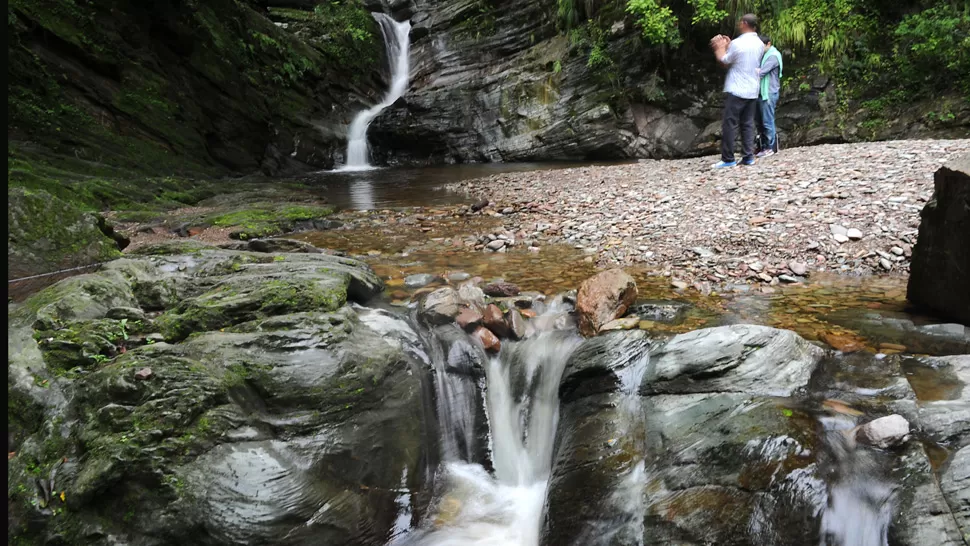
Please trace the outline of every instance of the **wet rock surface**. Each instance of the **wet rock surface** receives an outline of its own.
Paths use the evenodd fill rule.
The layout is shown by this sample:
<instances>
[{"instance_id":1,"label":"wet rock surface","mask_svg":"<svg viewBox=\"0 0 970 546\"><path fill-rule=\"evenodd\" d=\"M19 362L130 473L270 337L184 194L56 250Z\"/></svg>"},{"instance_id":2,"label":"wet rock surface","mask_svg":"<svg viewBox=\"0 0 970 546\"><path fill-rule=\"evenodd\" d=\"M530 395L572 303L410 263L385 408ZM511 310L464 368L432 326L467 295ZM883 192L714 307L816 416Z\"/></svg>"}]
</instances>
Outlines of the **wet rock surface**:
<instances>
[{"instance_id":1,"label":"wet rock surface","mask_svg":"<svg viewBox=\"0 0 970 546\"><path fill-rule=\"evenodd\" d=\"M40 190L26 190L22 188L9 188L8 193L8 279L20 278L107 261L120 255L119 245L99 228L99 219L96 215L83 212L75 206Z\"/></svg>"},{"instance_id":2,"label":"wet rock surface","mask_svg":"<svg viewBox=\"0 0 970 546\"><path fill-rule=\"evenodd\" d=\"M184 543L224 544L266 542L297 544L320 540L330 543L384 544L393 528L398 496L423 487L425 457L430 457L425 427L435 427L422 405L421 364L406 349L414 332L398 317L364 309L356 312L343 301L364 302L383 286L360 262L316 254L262 254L178 245L153 248L141 256L117 261L100 274L73 278L38 294L14 311L8 324L8 387L12 441L9 466L10 536L101 545L110 534L133 544ZM343 295L318 305L280 287L257 297L239 285L266 286L281 279L300 279ZM213 319L193 322L192 336L156 337L167 321L180 324L200 314ZM105 318L110 309L137 308L146 303L152 311L139 320ZM47 485L39 497L34 484L38 479Z\"/></svg>"},{"instance_id":3,"label":"wet rock surface","mask_svg":"<svg viewBox=\"0 0 970 546\"><path fill-rule=\"evenodd\" d=\"M678 300L631 300L595 337L577 337L580 293L486 296L482 278L446 272L434 273L434 283L401 295L411 315L361 306L384 289L381 279L359 261L325 254L233 251L187 243L143 248L97 273L68 279L12 310L8 331L11 534L41 539L70 536L70 543L103 544L110 533L134 544L181 542L305 544L311 542L380 544L414 526L451 524L434 477L442 460L481 465L484 474L499 468L490 429L489 374L508 373L510 404L538 396L536 378L563 355L555 442L541 544L778 544L795 546L827 540L854 543L885 531L890 545L960 544L967 531L965 452L970 441L970 356L911 356L925 325L911 315L900 339L840 352L857 338L838 331L840 347L825 349L791 331L739 322L761 316L739 312L720 326L673 334L664 329L692 319L699 309ZM860 432L882 422L905 421L907 433L867 434ZM616 275L613 303L625 302L626 276ZM934 326L949 333L943 350L962 347L948 325ZM530 419L528 406L511 406L513 420ZM880 320L895 315L873 308Z\"/></svg>"},{"instance_id":4,"label":"wet rock surface","mask_svg":"<svg viewBox=\"0 0 970 546\"><path fill-rule=\"evenodd\" d=\"M968 472L961 449L967 441L961 385L966 378L967 357L921 358L829 354L788 332L747 325L694 331L665 340L648 338L642 331L609 333L586 341L569 359L560 387L562 414L558 430L560 443L550 485L542 544L802 544L833 540L859 544L882 536L892 544L960 544L967 531L964 491L958 490ZM941 471L922 444L912 437L935 430L934 440L957 450ZM901 423L889 434L872 434L874 448L855 443L856 431L886 423ZM933 371L932 384L917 369ZM633 391L629 386L632 378L641 378ZM930 385L945 386L938 396ZM954 413L944 421L943 407Z\"/></svg>"}]
</instances>

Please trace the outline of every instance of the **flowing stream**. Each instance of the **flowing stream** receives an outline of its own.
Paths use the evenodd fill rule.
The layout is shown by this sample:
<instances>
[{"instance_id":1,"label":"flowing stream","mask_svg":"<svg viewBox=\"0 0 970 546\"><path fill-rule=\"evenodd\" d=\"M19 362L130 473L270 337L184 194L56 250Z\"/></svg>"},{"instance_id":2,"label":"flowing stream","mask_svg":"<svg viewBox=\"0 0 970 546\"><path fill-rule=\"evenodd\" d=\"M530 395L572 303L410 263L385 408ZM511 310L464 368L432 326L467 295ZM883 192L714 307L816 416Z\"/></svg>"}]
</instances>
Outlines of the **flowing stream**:
<instances>
[{"instance_id":1,"label":"flowing stream","mask_svg":"<svg viewBox=\"0 0 970 546\"><path fill-rule=\"evenodd\" d=\"M391 86L381 102L357 114L349 127L346 163L340 171L358 171L374 169L369 162L369 153L366 133L371 122L381 111L392 104L404 94L408 86L409 72L409 55L410 47L409 36L411 25L409 21L398 22L385 14L375 14L374 16L380 25L391 69Z\"/></svg>"},{"instance_id":2,"label":"flowing stream","mask_svg":"<svg viewBox=\"0 0 970 546\"><path fill-rule=\"evenodd\" d=\"M456 450L448 429L466 431L471 424L465 410L452 414L440 414L443 430L444 492L435 509L436 515L428 528L418 530L407 542L427 546L471 545L518 546L536 546L539 541L541 516L550 473L559 411L558 394L559 382L569 356L582 340L573 330L546 331L522 342L507 342L499 354L486 362L486 402L490 433L490 445L494 473L490 473L483 465L467 460L468 450ZM466 409L474 402L459 400L454 396L462 390L451 389L447 391L447 403L439 405L439 411L458 405ZM543 318L550 318L559 311L553 306ZM439 388L448 380L440 379Z\"/></svg>"}]
</instances>

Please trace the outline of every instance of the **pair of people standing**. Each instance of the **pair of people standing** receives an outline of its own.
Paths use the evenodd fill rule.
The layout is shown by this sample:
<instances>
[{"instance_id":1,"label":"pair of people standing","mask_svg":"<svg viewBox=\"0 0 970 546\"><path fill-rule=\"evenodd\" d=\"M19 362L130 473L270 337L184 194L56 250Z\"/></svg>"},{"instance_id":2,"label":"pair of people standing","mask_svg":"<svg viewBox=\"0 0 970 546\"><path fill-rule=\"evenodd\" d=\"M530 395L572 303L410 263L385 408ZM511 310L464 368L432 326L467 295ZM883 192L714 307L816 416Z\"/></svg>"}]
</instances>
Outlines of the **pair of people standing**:
<instances>
[{"instance_id":1,"label":"pair of people standing","mask_svg":"<svg viewBox=\"0 0 970 546\"><path fill-rule=\"evenodd\" d=\"M770 40L758 35L758 20L754 14L746 14L738 21L740 36L734 40L724 35L718 35L711 40L711 45L717 60L729 68L724 88L725 102L722 126L721 159L714 167L719 168L736 166L734 144L739 126L741 130L743 156L740 164L753 165L755 161L755 110L760 108L765 129L765 147L759 155L764 156L770 155L777 151L777 134L774 123L774 114L779 95L782 64L781 53L770 45Z\"/></svg>"}]
</instances>

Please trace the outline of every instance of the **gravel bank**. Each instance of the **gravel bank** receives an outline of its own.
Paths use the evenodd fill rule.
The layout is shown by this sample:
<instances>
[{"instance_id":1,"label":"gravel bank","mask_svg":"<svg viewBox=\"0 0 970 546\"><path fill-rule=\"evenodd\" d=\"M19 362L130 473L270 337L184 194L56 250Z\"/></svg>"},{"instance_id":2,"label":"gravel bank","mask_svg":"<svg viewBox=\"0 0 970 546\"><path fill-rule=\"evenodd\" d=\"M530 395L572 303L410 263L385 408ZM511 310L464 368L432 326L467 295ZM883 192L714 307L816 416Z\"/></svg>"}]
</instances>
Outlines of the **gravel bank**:
<instances>
[{"instance_id":1,"label":"gravel bank","mask_svg":"<svg viewBox=\"0 0 970 546\"><path fill-rule=\"evenodd\" d=\"M935 141L925 140L831 145L786 150L753 166L713 171L714 157L680 160L645 160L636 164L503 174L452 185L447 188L490 200L491 205L483 212L501 218L506 232L483 235L515 237L530 244L567 243L596 254L598 265L637 265L655 269L681 283L766 282L798 282L815 270L857 274L902 274L908 271L911 249L916 240L920 211L932 195L934 171L955 155L970 152L970 140Z\"/></svg>"}]
</instances>

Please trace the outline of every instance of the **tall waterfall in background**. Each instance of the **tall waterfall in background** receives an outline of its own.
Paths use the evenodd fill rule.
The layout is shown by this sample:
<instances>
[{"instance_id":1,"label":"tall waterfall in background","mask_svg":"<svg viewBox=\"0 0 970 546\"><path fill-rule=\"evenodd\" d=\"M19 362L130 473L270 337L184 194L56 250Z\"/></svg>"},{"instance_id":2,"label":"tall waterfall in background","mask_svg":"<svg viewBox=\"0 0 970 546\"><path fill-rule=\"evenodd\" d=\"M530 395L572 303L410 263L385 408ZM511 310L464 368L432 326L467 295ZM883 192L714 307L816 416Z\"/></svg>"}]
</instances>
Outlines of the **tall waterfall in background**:
<instances>
[{"instance_id":1,"label":"tall waterfall in background","mask_svg":"<svg viewBox=\"0 0 970 546\"><path fill-rule=\"evenodd\" d=\"M369 162L369 154L366 133L371 122L381 111L392 104L404 94L408 86L409 70L409 35L411 27L410 21L398 22L383 13L373 15L380 25L391 68L391 86L381 102L357 114L349 127L346 163L340 170L349 171L373 169Z\"/></svg>"}]
</instances>

